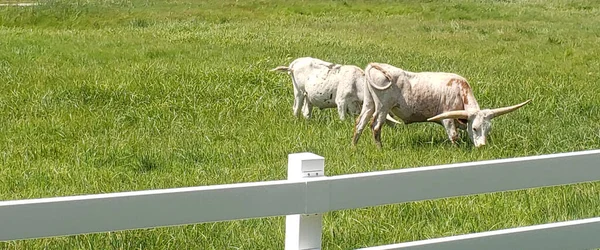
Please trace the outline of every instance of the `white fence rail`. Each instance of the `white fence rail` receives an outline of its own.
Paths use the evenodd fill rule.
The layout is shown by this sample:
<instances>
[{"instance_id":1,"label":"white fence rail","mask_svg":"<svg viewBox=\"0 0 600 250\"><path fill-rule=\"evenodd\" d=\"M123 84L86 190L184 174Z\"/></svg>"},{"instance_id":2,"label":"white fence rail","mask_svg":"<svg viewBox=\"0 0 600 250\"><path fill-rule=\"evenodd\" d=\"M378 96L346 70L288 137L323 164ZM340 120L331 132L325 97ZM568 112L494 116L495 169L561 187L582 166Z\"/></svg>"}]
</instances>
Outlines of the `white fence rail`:
<instances>
[{"instance_id":1,"label":"white fence rail","mask_svg":"<svg viewBox=\"0 0 600 250\"><path fill-rule=\"evenodd\" d=\"M596 181L600 181L600 150L568 153L456 164L328 177L324 176L324 158L310 153L290 154L288 166L288 180L237 184L64 197L0 202L0 241L37 238L166 226L286 215L286 249L321 249L322 214L330 211L458 196ZM600 247L600 218L588 219L458 236L369 248L377 249L563 249Z\"/></svg>"},{"instance_id":2,"label":"white fence rail","mask_svg":"<svg viewBox=\"0 0 600 250\"><path fill-rule=\"evenodd\" d=\"M524 249L531 250L538 249L543 250L554 249L558 250L573 249L590 249L599 246L598 234L600 231L600 218L587 219L524 227L479 233L427 240L383 246L368 248L364 248L361 250L389 250L396 249L429 250L445 250L449 249L472 250L493 250Z\"/></svg>"}]
</instances>

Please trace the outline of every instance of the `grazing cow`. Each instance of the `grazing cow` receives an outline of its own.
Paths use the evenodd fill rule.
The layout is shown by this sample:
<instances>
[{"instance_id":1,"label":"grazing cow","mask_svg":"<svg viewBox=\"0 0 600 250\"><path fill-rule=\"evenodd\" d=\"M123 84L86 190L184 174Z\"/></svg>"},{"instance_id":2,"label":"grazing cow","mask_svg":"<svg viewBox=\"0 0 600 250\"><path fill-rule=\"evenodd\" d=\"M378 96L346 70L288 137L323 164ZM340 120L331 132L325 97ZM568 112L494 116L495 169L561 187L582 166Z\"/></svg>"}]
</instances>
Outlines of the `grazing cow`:
<instances>
[{"instance_id":1,"label":"grazing cow","mask_svg":"<svg viewBox=\"0 0 600 250\"><path fill-rule=\"evenodd\" d=\"M409 72L387 64L377 63L371 63L365 69L367 88L361 113L357 120L352 143L356 145L363 130L371 117L372 119L371 129L377 146L381 147L381 133L382 123L390 111L403 120L405 124L430 121L443 125L450 140L454 143L458 138L457 128L466 129L470 138L477 148L486 144L486 137L491 130L491 119L513 111L521 107L531 101L531 99L517 105L502 108L481 110L466 79L456 74L440 72Z\"/></svg>"},{"instance_id":2,"label":"grazing cow","mask_svg":"<svg viewBox=\"0 0 600 250\"><path fill-rule=\"evenodd\" d=\"M344 120L346 114L357 115L360 111L363 99L364 81L364 72L360 68L350 65L340 65L309 57L302 57L293 61L289 66L280 66L271 70L274 71L287 72L291 77L294 89L294 96L293 113L297 118L300 114L301 107L304 118L310 119L313 106L322 109L337 107L340 119Z\"/></svg>"}]
</instances>

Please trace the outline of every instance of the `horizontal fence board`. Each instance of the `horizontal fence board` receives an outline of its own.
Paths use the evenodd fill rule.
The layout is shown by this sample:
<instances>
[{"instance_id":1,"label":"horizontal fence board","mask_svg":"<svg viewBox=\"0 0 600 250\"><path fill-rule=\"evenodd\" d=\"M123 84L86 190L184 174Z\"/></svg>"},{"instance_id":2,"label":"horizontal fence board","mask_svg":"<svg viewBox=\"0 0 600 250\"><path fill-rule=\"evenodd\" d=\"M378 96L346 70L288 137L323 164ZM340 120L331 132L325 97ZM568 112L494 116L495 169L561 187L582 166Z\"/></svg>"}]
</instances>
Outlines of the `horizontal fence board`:
<instances>
[{"instance_id":1,"label":"horizontal fence board","mask_svg":"<svg viewBox=\"0 0 600 250\"><path fill-rule=\"evenodd\" d=\"M366 248L361 250L393 250L397 249L424 250L446 250L450 249L473 250L479 250L481 249L492 250L521 249L538 250L590 249L600 247L600 237L598 237L600 230L600 217L588 219L571 221L501 230L463 235L397 244Z\"/></svg>"},{"instance_id":2,"label":"horizontal fence board","mask_svg":"<svg viewBox=\"0 0 600 250\"><path fill-rule=\"evenodd\" d=\"M273 181L269 182L246 183L240 184L144 191L77 196L0 202L0 241L113 231L219 221L305 213L306 183L301 181Z\"/></svg>"},{"instance_id":3,"label":"horizontal fence board","mask_svg":"<svg viewBox=\"0 0 600 250\"><path fill-rule=\"evenodd\" d=\"M327 211L322 211L322 204L308 204L307 210L323 212L338 210L433 199L494 192L595 181L600 180L600 150L578 152L486 161L455 164L440 166L415 168L338 176L308 182L309 187L314 182L328 182L329 194L329 202Z\"/></svg>"},{"instance_id":4,"label":"horizontal fence board","mask_svg":"<svg viewBox=\"0 0 600 250\"><path fill-rule=\"evenodd\" d=\"M466 163L327 177L312 178L290 181L277 181L129 192L0 202L0 241L146 228L285 215L322 213L337 210L494 192L595 181L600 180L600 150Z\"/></svg>"}]
</instances>

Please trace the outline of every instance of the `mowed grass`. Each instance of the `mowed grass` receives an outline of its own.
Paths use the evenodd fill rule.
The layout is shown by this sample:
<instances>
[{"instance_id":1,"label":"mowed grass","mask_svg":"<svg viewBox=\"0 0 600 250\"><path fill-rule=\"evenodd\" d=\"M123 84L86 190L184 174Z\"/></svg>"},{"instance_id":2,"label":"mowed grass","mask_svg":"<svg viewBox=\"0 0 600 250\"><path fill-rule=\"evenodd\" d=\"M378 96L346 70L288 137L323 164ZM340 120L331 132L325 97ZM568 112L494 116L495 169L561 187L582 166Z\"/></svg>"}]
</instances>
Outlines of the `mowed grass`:
<instances>
[{"instance_id":1,"label":"mowed grass","mask_svg":"<svg viewBox=\"0 0 600 250\"><path fill-rule=\"evenodd\" d=\"M588 0L546 0L486 1L458 0L422 2L414 1L168 1L118 0L64 1L58 0L31 7L0 7L0 199L7 200L286 179L287 154L309 151L326 157L326 175L333 175L595 149L600 148L600 2ZM339 121L335 110L315 110L311 121L292 117L292 86L289 76L268 71L304 55L342 64L365 66L370 62L384 62L412 71L448 71L467 77L482 108L508 106L530 99L534 101L516 112L495 119L487 146L476 150L463 132L459 145L451 145L439 124L417 124L383 128L383 148L378 150L367 130L356 148L350 145L354 120ZM323 243L324 249L348 249L581 218L600 216L600 186L596 183L585 184L455 198L332 212L324 216ZM284 244L284 217L267 218L0 243L2 249L282 249Z\"/></svg>"}]
</instances>

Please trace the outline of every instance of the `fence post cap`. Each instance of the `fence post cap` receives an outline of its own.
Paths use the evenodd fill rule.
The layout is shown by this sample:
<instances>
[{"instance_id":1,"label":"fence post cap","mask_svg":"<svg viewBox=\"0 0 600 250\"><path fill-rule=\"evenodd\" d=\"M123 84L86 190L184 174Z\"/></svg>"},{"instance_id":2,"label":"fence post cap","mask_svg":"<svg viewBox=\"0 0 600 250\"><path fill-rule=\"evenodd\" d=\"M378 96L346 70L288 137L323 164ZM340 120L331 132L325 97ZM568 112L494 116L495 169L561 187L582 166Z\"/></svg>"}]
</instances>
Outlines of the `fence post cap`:
<instances>
[{"instance_id":1,"label":"fence post cap","mask_svg":"<svg viewBox=\"0 0 600 250\"><path fill-rule=\"evenodd\" d=\"M318 155L310 152L304 152L300 153L296 153L290 154L289 155L288 157L291 159L304 160L311 160L324 159L324 157Z\"/></svg>"},{"instance_id":2,"label":"fence post cap","mask_svg":"<svg viewBox=\"0 0 600 250\"><path fill-rule=\"evenodd\" d=\"M318 177L324 175L324 157L308 152L301 153L289 154L288 159L288 180L289 180L307 177Z\"/></svg>"}]
</instances>

